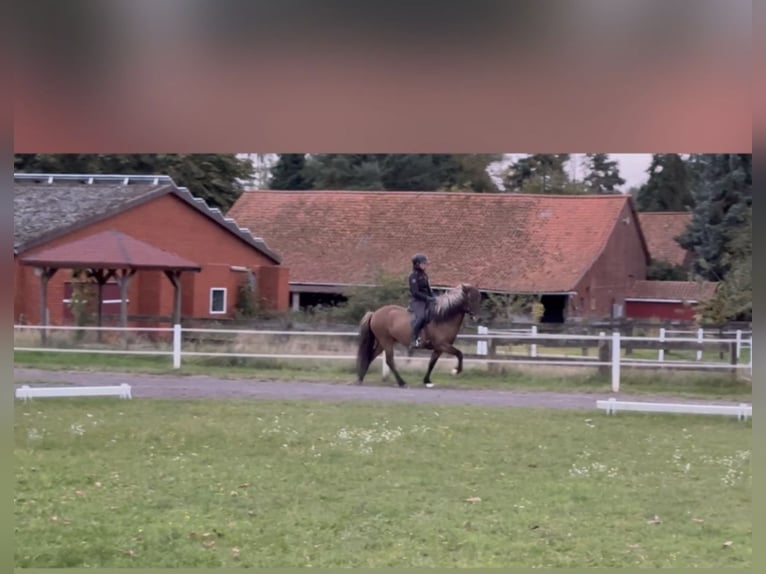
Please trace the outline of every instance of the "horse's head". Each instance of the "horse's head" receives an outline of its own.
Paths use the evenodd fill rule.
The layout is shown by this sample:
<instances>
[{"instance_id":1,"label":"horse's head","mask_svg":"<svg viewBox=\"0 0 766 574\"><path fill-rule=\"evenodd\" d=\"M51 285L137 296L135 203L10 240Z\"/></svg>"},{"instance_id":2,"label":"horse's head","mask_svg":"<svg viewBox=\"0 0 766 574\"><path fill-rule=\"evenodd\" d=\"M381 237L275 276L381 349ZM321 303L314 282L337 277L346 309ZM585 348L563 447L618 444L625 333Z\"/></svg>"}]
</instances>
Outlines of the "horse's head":
<instances>
[{"instance_id":1,"label":"horse's head","mask_svg":"<svg viewBox=\"0 0 766 574\"><path fill-rule=\"evenodd\" d=\"M468 314L473 322L478 322L481 309L481 295L479 289L469 284L463 284L461 285L464 296L464 300L463 311Z\"/></svg>"}]
</instances>

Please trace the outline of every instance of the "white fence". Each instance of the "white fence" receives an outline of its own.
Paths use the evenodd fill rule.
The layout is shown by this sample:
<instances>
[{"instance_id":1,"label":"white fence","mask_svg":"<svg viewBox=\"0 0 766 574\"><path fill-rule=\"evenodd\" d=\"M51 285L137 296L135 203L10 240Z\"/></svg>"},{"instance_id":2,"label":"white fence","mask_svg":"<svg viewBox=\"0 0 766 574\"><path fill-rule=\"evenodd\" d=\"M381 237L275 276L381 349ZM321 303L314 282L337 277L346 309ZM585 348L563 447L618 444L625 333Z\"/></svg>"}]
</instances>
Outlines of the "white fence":
<instances>
[{"instance_id":1,"label":"white fence","mask_svg":"<svg viewBox=\"0 0 766 574\"><path fill-rule=\"evenodd\" d=\"M460 334L458 340L476 341L476 355L466 355L463 362L487 365L517 365L528 364L558 366L602 367L610 370L612 391L619 392L622 367L645 368L745 371L752 377L752 352L746 363L729 364L722 361L703 361L700 353L695 360L666 360L661 348L656 359L645 359L623 356L623 343L689 343L703 345L737 345L738 356L743 348L752 349L752 336L745 338L742 332L736 332L733 337L725 338L701 337L668 337L666 332L657 337L623 336L618 330L611 333L602 332L597 335L538 333L537 329L510 331L492 331L480 326L477 334ZM350 338L353 342L359 335L355 332L311 331L243 330L203 328L187 328L177 325L171 328L141 328L14 325L15 331L33 330L60 331L101 331L172 334L172 343L168 350L149 349L89 348L85 347L69 348L45 346L14 346L14 351L58 353L97 353L109 355L166 356L171 358L173 368L177 369L181 367L183 357L230 357L260 359L355 361L356 355L332 353L318 354L231 352L217 350L195 351L184 348L183 334L236 335L257 335L319 338L323 337ZM607 346L608 358L565 355L542 356L538 351L538 345L543 346L544 341L581 341L589 345L596 343ZM525 358L516 357L504 358L489 353L489 343L493 340L506 341L510 339L530 344L530 355ZM407 358L416 361L429 361L429 352ZM383 375L388 374L385 362L381 360Z\"/></svg>"}]
</instances>

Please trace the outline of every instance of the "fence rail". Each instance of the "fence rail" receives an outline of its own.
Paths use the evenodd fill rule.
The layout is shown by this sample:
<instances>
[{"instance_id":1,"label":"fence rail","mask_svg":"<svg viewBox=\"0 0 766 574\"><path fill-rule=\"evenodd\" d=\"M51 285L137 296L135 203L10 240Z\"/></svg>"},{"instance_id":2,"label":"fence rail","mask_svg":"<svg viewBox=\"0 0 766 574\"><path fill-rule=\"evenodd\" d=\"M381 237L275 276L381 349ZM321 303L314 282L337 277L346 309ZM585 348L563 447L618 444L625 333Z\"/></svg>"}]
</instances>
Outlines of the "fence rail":
<instances>
[{"instance_id":1,"label":"fence rail","mask_svg":"<svg viewBox=\"0 0 766 574\"><path fill-rule=\"evenodd\" d=\"M622 368L678 370L727 370L735 374L743 372L752 379L752 330L746 338L744 331L731 332L732 337L706 336L704 332L688 330L678 334L695 334L691 337L671 337L666 330L661 329L658 336L626 336L617 331L594 334L568 333L540 333L533 325L530 329L496 330L479 327L476 333L460 333L457 341L475 346L475 352L464 352L464 362L468 364L482 364L491 369L497 366L526 365L575 366L598 368L604 374L610 374L613 392L619 391ZM151 348L131 349L126 347L90 348L81 344L75 347L49 346L47 337L41 346L14 343L14 351L58 353L81 353L113 355L171 356L173 368L180 369L183 357L223 357L255 359L353 361L357 358L354 353L333 351L326 353L247 352L236 350L200 350L192 348L202 335L217 335L216 343L225 343L244 336L258 336L275 338L280 341L286 338L329 338L348 339L352 346L358 336L357 332L268 330L183 327L177 324L171 328L151 327L101 327L14 325L17 336L24 331L47 333L53 331L110 331L122 334L124 340L129 334L142 333L165 334L166 349ZM695 360L668 359L666 354L671 351L695 351ZM703 360L705 347L717 350L720 360ZM581 355L549 353L550 349L579 349ZM632 356L635 351L657 352L656 358ZM407 360L420 362L429 360L428 356L414 355ZM749 350L747 362L740 361L744 348ZM525 353L513 352L517 346L529 347ZM383 374L388 375L387 365L381 360ZM596 349L597 356L589 356L588 351ZM722 361L727 353L729 362Z\"/></svg>"}]
</instances>

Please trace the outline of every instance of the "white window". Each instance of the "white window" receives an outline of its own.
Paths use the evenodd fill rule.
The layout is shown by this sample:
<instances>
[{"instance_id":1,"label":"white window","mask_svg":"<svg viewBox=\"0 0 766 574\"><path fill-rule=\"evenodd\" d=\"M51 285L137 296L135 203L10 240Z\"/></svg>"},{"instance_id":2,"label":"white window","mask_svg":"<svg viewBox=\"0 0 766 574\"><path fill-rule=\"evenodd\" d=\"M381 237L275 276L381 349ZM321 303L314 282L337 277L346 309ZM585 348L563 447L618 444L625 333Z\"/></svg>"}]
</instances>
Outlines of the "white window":
<instances>
[{"instance_id":1,"label":"white window","mask_svg":"<svg viewBox=\"0 0 766 574\"><path fill-rule=\"evenodd\" d=\"M227 292L226 288L211 288L210 293L210 314L226 314L226 298Z\"/></svg>"}]
</instances>

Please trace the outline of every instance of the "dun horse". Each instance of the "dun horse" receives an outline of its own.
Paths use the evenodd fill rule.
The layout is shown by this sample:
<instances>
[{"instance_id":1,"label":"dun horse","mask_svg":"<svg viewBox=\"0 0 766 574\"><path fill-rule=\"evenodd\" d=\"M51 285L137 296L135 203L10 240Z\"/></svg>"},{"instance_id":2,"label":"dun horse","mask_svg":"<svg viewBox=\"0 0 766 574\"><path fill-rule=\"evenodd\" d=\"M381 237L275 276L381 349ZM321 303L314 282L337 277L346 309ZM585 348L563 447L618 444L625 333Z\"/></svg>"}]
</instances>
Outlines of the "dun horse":
<instances>
[{"instance_id":1,"label":"dun horse","mask_svg":"<svg viewBox=\"0 0 766 574\"><path fill-rule=\"evenodd\" d=\"M422 348L432 350L431 356L423 382L426 387L433 387L429 376L440 356L445 352L456 356L458 363L452 374L460 374L463 369L463 353L453 345L467 312L475 323L480 313L481 298L479 290L474 286L463 284L437 297L431 309L429 321L421 333L421 338L424 342ZM378 355L385 352L385 360L400 387L405 387L406 383L399 374L394 363L394 345L398 343L406 347L409 343L412 330L411 314L404 307L393 305L386 305L374 311L368 311L360 322L357 358L357 384L362 384L371 363Z\"/></svg>"}]
</instances>

